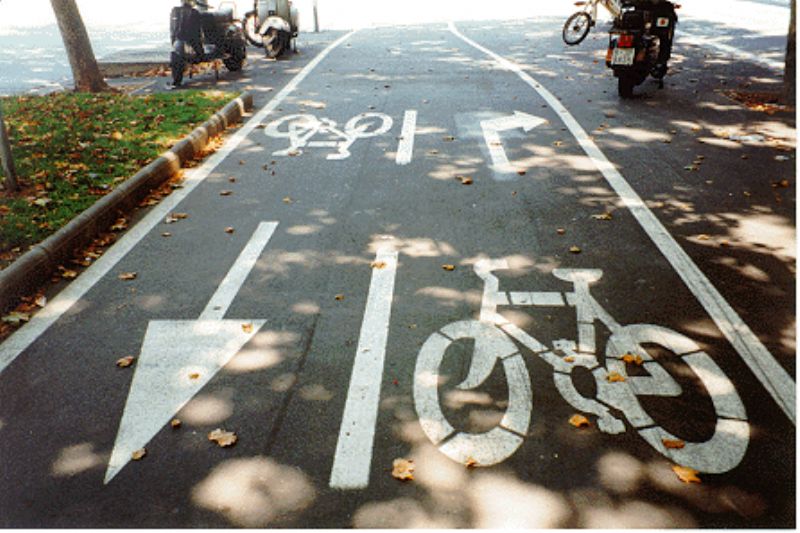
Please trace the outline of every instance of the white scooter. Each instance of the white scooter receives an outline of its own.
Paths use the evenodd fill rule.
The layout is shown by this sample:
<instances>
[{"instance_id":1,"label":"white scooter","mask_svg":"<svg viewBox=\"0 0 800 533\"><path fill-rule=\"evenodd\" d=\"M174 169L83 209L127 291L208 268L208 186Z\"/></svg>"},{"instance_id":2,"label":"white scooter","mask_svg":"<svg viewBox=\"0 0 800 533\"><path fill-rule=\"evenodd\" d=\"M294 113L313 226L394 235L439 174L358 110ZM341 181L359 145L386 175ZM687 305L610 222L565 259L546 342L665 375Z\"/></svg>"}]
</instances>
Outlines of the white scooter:
<instances>
[{"instance_id":1,"label":"white scooter","mask_svg":"<svg viewBox=\"0 0 800 533\"><path fill-rule=\"evenodd\" d=\"M299 12L292 4L291 0L257 0L256 11L259 25L258 29L267 57L275 59L290 48L296 51L296 38L298 34L299 20Z\"/></svg>"}]
</instances>

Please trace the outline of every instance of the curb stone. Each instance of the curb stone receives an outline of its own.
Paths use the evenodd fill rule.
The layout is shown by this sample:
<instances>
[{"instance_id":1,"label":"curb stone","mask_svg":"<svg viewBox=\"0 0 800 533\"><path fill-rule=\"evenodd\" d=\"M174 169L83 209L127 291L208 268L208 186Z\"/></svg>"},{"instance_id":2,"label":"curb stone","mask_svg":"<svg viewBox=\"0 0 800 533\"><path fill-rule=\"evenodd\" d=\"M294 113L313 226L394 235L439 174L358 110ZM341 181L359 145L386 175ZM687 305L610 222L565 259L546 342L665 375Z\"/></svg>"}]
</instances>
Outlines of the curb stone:
<instances>
[{"instance_id":1,"label":"curb stone","mask_svg":"<svg viewBox=\"0 0 800 533\"><path fill-rule=\"evenodd\" d=\"M77 216L55 233L29 250L0 273L0 314L10 310L19 303L19 298L33 293L50 279L53 272L73 255L74 251L89 243L123 214L132 210L150 191L163 183L179 171L183 163L191 159L205 148L211 138L225 131L228 126L240 121L245 113L253 108L253 95L248 91L226 105L188 135L97 202Z\"/></svg>"}]
</instances>

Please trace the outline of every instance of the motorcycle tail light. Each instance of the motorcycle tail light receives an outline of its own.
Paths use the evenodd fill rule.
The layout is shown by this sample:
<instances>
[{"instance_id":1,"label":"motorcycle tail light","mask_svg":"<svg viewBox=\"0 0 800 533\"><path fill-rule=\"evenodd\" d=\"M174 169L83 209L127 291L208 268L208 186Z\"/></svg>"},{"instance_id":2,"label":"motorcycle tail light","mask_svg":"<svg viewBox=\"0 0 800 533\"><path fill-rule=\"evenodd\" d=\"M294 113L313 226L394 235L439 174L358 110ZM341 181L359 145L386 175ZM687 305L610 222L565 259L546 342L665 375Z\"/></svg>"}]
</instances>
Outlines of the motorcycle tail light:
<instances>
[{"instance_id":1,"label":"motorcycle tail light","mask_svg":"<svg viewBox=\"0 0 800 533\"><path fill-rule=\"evenodd\" d=\"M632 34L620 34L617 41L617 46L621 48L629 48L634 46L634 38Z\"/></svg>"}]
</instances>

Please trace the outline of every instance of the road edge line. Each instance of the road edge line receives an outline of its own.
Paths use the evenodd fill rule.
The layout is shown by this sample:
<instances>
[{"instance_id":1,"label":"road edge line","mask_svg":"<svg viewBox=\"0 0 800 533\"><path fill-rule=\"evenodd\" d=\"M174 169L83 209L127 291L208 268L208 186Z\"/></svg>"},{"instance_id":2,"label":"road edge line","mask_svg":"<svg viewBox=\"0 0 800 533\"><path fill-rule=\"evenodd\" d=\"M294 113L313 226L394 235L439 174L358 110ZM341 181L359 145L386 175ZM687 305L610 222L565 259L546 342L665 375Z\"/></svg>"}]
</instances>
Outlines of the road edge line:
<instances>
[{"instance_id":1,"label":"road edge line","mask_svg":"<svg viewBox=\"0 0 800 533\"><path fill-rule=\"evenodd\" d=\"M279 106L327 55L354 34L358 30L353 30L339 38L322 51L312 60L280 91L227 140L220 149L199 166L186 172L186 178L181 189L175 191L156 206L140 221L132 227L100 258L59 293L25 325L10 336L0 345L0 374L25 350L34 342L119 262L130 251L168 214L211 174L216 167L271 113Z\"/></svg>"},{"instance_id":2,"label":"road edge line","mask_svg":"<svg viewBox=\"0 0 800 533\"><path fill-rule=\"evenodd\" d=\"M584 151L617 194L643 229L670 264L756 377L794 425L796 425L796 401L795 382L744 322L648 207L566 108L554 95L515 63L484 47L460 33L453 22L449 22L448 27L452 33L471 46L491 57L504 68L516 74L545 100L556 113Z\"/></svg>"}]
</instances>

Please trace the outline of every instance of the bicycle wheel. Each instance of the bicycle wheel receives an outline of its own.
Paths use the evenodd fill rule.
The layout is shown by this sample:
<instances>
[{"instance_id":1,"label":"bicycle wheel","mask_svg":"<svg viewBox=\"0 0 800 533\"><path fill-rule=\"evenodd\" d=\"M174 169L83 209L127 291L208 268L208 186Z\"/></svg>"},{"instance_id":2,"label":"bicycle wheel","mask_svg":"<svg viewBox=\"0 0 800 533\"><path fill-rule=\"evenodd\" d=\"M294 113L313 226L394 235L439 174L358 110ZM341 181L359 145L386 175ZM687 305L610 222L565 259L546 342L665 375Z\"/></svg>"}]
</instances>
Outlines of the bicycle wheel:
<instances>
[{"instance_id":1,"label":"bicycle wheel","mask_svg":"<svg viewBox=\"0 0 800 533\"><path fill-rule=\"evenodd\" d=\"M513 454L521 445L529 427L532 407L532 398L528 371L523 359L513 342L503 333L491 324L474 320L468 320L451 323L429 337L421 348L416 364L414 383L414 402L422 429L431 441L449 458L462 464L470 463L476 466L489 466L502 462ZM439 394L440 371L447 349L452 343L462 339L475 339L475 348L471 365L476 366L476 360L482 359L483 365L494 368L496 362L501 361L508 388L508 406L499 425L483 433L469 433L455 430L442 411ZM462 390L474 388L473 384L466 381L457 387Z\"/></svg>"},{"instance_id":2,"label":"bicycle wheel","mask_svg":"<svg viewBox=\"0 0 800 533\"><path fill-rule=\"evenodd\" d=\"M355 137L367 137L381 135L389 131L393 125L393 119L387 115L380 113L368 112L357 115L349 120L344 127L344 131Z\"/></svg>"},{"instance_id":3,"label":"bicycle wheel","mask_svg":"<svg viewBox=\"0 0 800 533\"><path fill-rule=\"evenodd\" d=\"M562 32L562 38L567 45L576 45L580 43L585 39L589 32L592 24L591 18L589 14L583 11L578 11L570 16L565 23Z\"/></svg>"},{"instance_id":4,"label":"bicycle wheel","mask_svg":"<svg viewBox=\"0 0 800 533\"><path fill-rule=\"evenodd\" d=\"M626 377L626 364L621 359L626 352L643 356L643 366L650 376L627 375L625 383L628 387L618 387L619 383L610 383L606 380L598 380L598 396L624 412L629 421L646 441L658 451L676 463L705 473L725 473L739 465L747 449L750 431L745 409L733 384L716 363L690 338L664 327L646 324L637 324L624 327L614 333L608 341L606 356L608 370ZM656 424L644 410L636 396L677 396L681 394L681 388L662 365L646 351L644 344L659 346L675 354L698 379L708 394L714 410L715 423L712 436L703 442L687 442ZM674 448L670 443L680 443Z\"/></svg>"}]
</instances>

